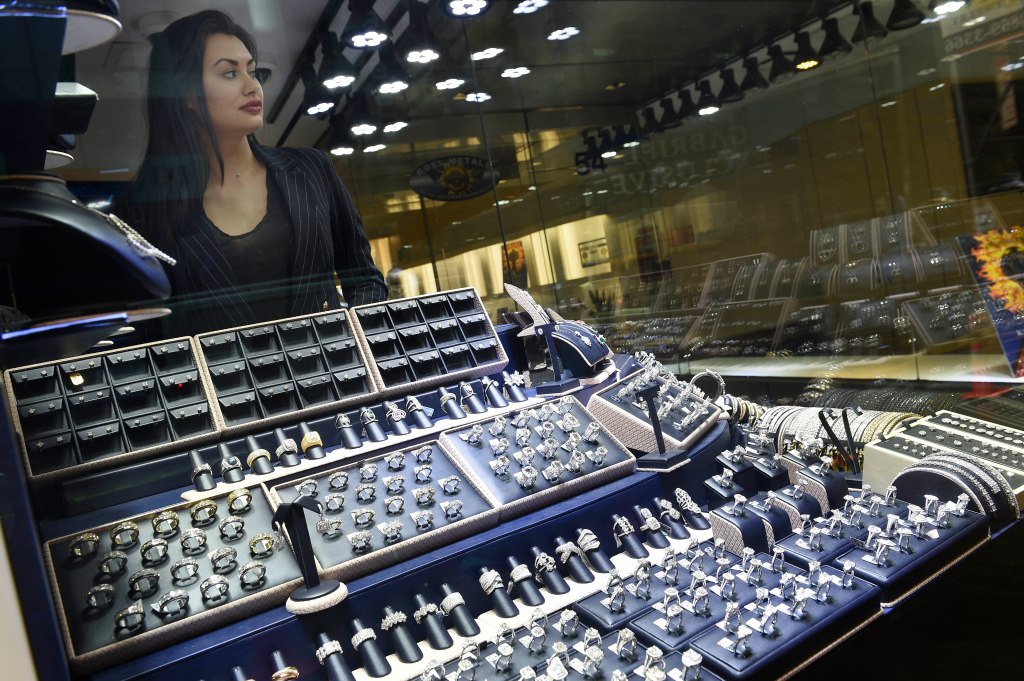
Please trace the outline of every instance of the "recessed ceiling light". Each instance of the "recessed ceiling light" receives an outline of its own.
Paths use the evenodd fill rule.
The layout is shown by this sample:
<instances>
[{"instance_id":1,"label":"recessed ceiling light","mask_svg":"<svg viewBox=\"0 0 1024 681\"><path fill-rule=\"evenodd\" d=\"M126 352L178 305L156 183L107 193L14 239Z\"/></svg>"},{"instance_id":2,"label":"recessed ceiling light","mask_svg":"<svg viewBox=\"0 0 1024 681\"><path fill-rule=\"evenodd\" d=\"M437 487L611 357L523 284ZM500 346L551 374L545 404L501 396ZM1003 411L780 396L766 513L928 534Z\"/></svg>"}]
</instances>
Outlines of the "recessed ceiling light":
<instances>
[{"instance_id":1,"label":"recessed ceiling light","mask_svg":"<svg viewBox=\"0 0 1024 681\"><path fill-rule=\"evenodd\" d=\"M439 59L439 54L435 51L431 49L411 50L407 55L407 61L413 63L426 64L432 61Z\"/></svg>"},{"instance_id":2,"label":"recessed ceiling light","mask_svg":"<svg viewBox=\"0 0 1024 681\"><path fill-rule=\"evenodd\" d=\"M346 87L354 82L355 78L345 75L340 75L324 80L323 82L326 88L333 89Z\"/></svg>"},{"instance_id":3,"label":"recessed ceiling light","mask_svg":"<svg viewBox=\"0 0 1024 681\"><path fill-rule=\"evenodd\" d=\"M342 146L330 149L332 154L338 156L342 156L349 155L354 153L354 147L348 147Z\"/></svg>"},{"instance_id":4,"label":"recessed ceiling light","mask_svg":"<svg viewBox=\"0 0 1024 681\"><path fill-rule=\"evenodd\" d=\"M476 61L488 59L496 57L504 51L502 48L497 48L493 47L491 48L487 48L481 51L473 53L471 56L472 60Z\"/></svg>"},{"instance_id":5,"label":"recessed ceiling light","mask_svg":"<svg viewBox=\"0 0 1024 681\"><path fill-rule=\"evenodd\" d=\"M455 78L451 78L443 81L437 82L435 85L436 89L441 90L453 89L458 87L464 84L464 80Z\"/></svg>"},{"instance_id":6,"label":"recessed ceiling light","mask_svg":"<svg viewBox=\"0 0 1024 681\"><path fill-rule=\"evenodd\" d=\"M390 123L384 126L383 131L385 133L392 133L397 132L403 129L408 126L408 123L403 121L395 121L397 122Z\"/></svg>"},{"instance_id":7,"label":"recessed ceiling light","mask_svg":"<svg viewBox=\"0 0 1024 681\"><path fill-rule=\"evenodd\" d=\"M483 92L474 92L465 94L465 100L471 102L484 102L490 100L491 96L487 93Z\"/></svg>"},{"instance_id":8,"label":"recessed ceiling light","mask_svg":"<svg viewBox=\"0 0 1024 681\"><path fill-rule=\"evenodd\" d=\"M352 126L351 131L355 135L370 135L376 131L376 126L369 124L360 124Z\"/></svg>"},{"instance_id":9,"label":"recessed ceiling light","mask_svg":"<svg viewBox=\"0 0 1024 681\"><path fill-rule=\"evenodd\" d=\"M488 0L448 0L447 9L450 14L460 17L465 16L474 16L478 15L487 9L489 5Z\"/></svg>"},{"instance_id":10,"label":"recessed ceiling light","mask_svg":"<svg viewBox=\"0 0 1024 681\"><path fill-rule=\"evenodd\" d=\"M363 152L369 153L373 153L381 150L387 147L383 144L374 144L376 145L371 145L365 148Z\"/></svg>"},{"instance_id":11,"label":"recessed ceiling light","mask_svg":"<svg viewBox=\"0 0 1024 681\"><path fill-rule=\"evenodd\" d=\"M621 88L625 86L625 82L612 82L604 86L604 90L609 91L613 91Z\"/></svg>"},{"instance_id":12,"label":"recessed ceiling light","mask_svg":"<svg viewBox=\"0 0 1024 681\"><path fill-rule=\"evenodd\" d=\"M529 68L525 67L512 67L504 70L501 74L502 77L507 78L518 78L525 75L529 74L531 72Z\"/></svg>"},{"instance_id":13,"label":"recessed ceiling light","mask_svg":"<svg viewBox=\"0 0 1024 681\"><path fill-rule=\"evenodd\" d=\"M564 28L556 30L549 34L548 39L552 41L566 40L581 33L579 29L573 26L569 26Z\"/></svg>"},{"instance_id":14,"label":"recessed ceiling light","mask_svg":"<svg viewBox=\"0 0 1024 681\"><path fill-rule=\"evenodd\" d=\"M514 14L530 14L548 5L548 0L521 0L513 11Z\"/></svg>"},{"instance_id":15,"label":"recessed ceiling light","mask_svg":"<svg viewBox=\"0 0 1024 681\"><path fill-rule=\"evenodd\" d=\"M403 91L409 87L408 83L401 81L394 81L387 83L382 83L378 89L381 94L394 94Z\"/></svg>"}]
</instances>

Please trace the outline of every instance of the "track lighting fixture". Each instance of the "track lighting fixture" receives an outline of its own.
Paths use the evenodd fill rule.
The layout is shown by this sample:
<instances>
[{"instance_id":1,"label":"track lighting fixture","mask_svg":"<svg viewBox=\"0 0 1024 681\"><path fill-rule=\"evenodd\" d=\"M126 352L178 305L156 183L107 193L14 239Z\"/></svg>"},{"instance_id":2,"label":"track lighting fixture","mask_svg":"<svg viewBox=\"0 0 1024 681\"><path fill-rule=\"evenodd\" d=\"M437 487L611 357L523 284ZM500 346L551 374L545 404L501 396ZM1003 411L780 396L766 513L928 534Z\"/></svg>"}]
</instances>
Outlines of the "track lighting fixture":
<instances>
[{"instance_id":1,"label":"track lighting fixture","mask_svg":"<svg viewBox=\"0 0 1024 681\"><path fill-rule=\"evenodd\" d=\"M856 43L863 42L868 44L885 38L888 32L877 19L874 14L873 2L866 1L854 6L854 12L861 17L852 37L852 42Z\"/></svg>"},{"instance_id":2,"label":"track lighting fixture","mask_svg":"<svg viewBox=\"0 0 1024 681\"><path fill-rule=\"evenodd\" d=\"M744 59L743 64L745 70L745 74L740 86L742 92L745 93L755 90L768 88L769 84L761 72L757 58L752 56Z\"/></svg>"},{"instance_id":3,"label":"track lighting fixture","mask_svg":"<svg viewBox=\"0 0 1024 681\"><path fill-rule=\"evenodd\" d=\"M811 44L809 32L804 31L796 32L795 39L797 46L795 57L793 61L796 69L800 71L807 71L818 67L821 63L820 57Z\"/></svg>"},{"instance_id":4,"label":"track lighting fixture","mask_svg":"<svg viewBox=\"0 0 1024 681\"><path fill-rule=\"evenodd\" d=\"M440 49L427 21L427 6L417 0L406 0L406 5L408 9L409 25L403 40L402 56L408 63L426 64L438 59L440 55Z\"/></svg>"},{"instance_id":5,"label":"track lighting fixture","mask_svg":"<svg viewBox=\"0 0 1024 681\"><path fill-rule=\"evenodd\" d=\"M896 0L893 8L886 25L889 30L894 31L904 30L912 28L923 22L926 17L924 12L916 6L913 0Z\"/></svg>"},{"instance_id":6,"label":"track lighting fixture","mask_svg":"<svg viewBox=\"0 0 1024 681\"><path fill-rule=\"evenodd\" d=\"M373 9L374 0L349 0L350 17L342 34L342 39L348 46L358 49L376 49L391 39L390 29Z\"/></svg>"},{"instance_id":7,"label":"track lighting fixture","mask_svg":"<svg viewBox=\"0 0 1024 681\"><path fill-rule=\"evenodd\" d=\"M478 16L489 9L490 3L486 0L446 0L445 5L446 11L451 15L460 18L469 18Z\"/></svg>"},{"instance_id":8,"label":"track lighting fixture","mask_svg":"<svg viewBox=\"0 0 1024 681\"><path fill-rule=\"evenodd\" d=\"M775 44L769 47L768 54L771 60L771 64L768 78L771 83L780 83L791 78L795 75L796 71L794 64L783 52L782 48L779 44Z\"/></svg>"},{"instance_id":9,"label":"track lighting fixture","mask_svg":"<svg viewBox=\"0 0 1024 681\"><path fill-rule=\"evenodd\" d=\"M822 28L825 32L825 36L818 51L818 55L821 60L826 61L846 55L853 51L853 47L842 34L839 28L838 20L833 17L824 19L822 23Z\"/></svg>"},{"instance_id":10,"label":"track lighting fixture","mask_svg":"<svg viewBox=\"0 0 1024 681\"><path fill-rule=\"evenodd\" d=\"M302 78L305 90L302 106L302 110L308 115L315 116L320 116L331 110L335 103L334 97L317 77L311 65L307 65L302 71Z\"/></svg>"},{"instance_id":11,"label":"track lighting fixture","mask_svg":"<svg viewBox=\"0 0 1024 681\"><path fill-rule=\"evenodd\" d=\"M701 80L698 86L700 93L697 103L697 108L699 116L707 116L712 115L720 110L719 103L711 89L711 85L709 80Z\"/></svg>"},{"instance_id":12,"label":"track lighting fixture","mask_svg":"<svg viewBox=\"0 0 1024 681\"><path fill-rule=\"evenodd\" d=\"M327 32L321 41L322 57L318 77L325 87L332 89L346 87L352 84L358 76L358 72L348 59L343 56L344 43L332 32Z\"/></svg>"},{"instance_id":13,"label":"track lighting fixture","mask_svg":"<svg viewBox=\"0 0 1024 681\"><path fill-rule=\"evenodd\" d=\"M929 5L929 9L936 14L940 16L956 12L963 8L968 2L965 0L932 0Z\"/></svg>"},{"instance_id":14,"label":"track lighting fixture","mask_svg":"<svg viewBox=\"0 0 1024 681\"><path fill-rule=\"evenodd\" d=\"M744 97L744 93L740 88L736 81L733 69L726 68L721 70L719 75L723 83L718 94L718 101L721 103L733 103L741 101Z\"/></svg>"},{"instance_id":15,"label":"track lighting fixture","mask_svg":"<svg viewBox=\"0 0 1024 681\"><path fill-rule=\"evenodd\" d=\"M331 117L330 121L331 131L328 144L328 149L332 155L339 156L343 156L353 154L357 146L348 128L343 116L337 115Z\"/></svg>"}]
</instances>

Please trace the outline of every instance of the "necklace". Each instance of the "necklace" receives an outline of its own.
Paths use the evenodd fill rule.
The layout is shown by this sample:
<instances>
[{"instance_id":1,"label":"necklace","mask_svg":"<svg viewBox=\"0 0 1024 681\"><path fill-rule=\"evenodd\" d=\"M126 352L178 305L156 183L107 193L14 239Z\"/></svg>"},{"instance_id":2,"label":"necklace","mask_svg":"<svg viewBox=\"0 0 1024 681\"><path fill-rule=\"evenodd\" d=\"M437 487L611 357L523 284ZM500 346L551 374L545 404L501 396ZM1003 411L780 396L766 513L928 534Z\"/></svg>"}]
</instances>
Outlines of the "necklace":
<instances>
[{"instance_id":1,"label":"necklace","mask_svg":"<svg viewBox=\"0 0 1024 681\"><path fill-rule=\"evenodd\" d=\"M0 185L0 189L13 190L18 190L41 195L59 200L85 210L103 219L124 236L130 246L141 255L155 258L172 266L176 265L176 260L153 245L134 229L121 219L112 213L106 214L75 199L70 199L32 187L20 185Z\"/></svg>"}]
</instances>

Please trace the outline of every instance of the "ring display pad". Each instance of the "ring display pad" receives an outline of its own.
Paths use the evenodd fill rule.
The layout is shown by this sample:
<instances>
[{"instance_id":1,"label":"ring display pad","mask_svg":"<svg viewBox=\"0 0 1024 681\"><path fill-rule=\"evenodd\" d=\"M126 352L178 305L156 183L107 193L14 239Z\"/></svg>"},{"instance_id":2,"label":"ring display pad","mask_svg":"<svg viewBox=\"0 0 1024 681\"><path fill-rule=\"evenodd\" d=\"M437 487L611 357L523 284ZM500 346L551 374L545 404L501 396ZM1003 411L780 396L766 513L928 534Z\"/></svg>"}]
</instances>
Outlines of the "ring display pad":
<instances>
[{"instance_id":1,"label":"ring display pad","mask_svg":"<svg viewBox=\"0 0 1024 681\"><path fill-rule=\"evenodd\" d=\"M588 402L588 408L615 437L631 449L646 454L637 460L638 470L664 472L673 470L687 463L688 457L678 461L659 458L659 449L646 404L638 400L629 387L640 374L636 372L593 395ZM680 398L687 384L671 385L661 376L653 378L653 382L665 390L655 400L656 409L676 398L688 407L688 412L679 412L678 405L660 419L660 423L666 451L685 451L698 442L719 420L721 409L712 403L703 404L701 399L693 394ZM692 409L701 409L700 413L684 428L679 427L692 413ZM692 386L693 393L700 393L699 388Z\"/></svg>"},{"instance_id":2,"label":"ring display pad","mask_svg":"<svg viewBox=\"0 0 1024 681\"><path fill-rule=\"evenodd\" d=\"M21 440L26 471L33 482L42 482L119 466L169 450L187 448L214 439L221 423L211 404L192 340L186 337L6 370L4 377L6 395L15 428Z\"/></svg>"},{"instance_id":3,"label":"ring display pad","mask_svg":"<svg viewBox=\"0 0 1024 681\"><path fill-rule=\"evenodd\" d=\"M379 392L367 370L362 348L355 335L349 312L341 310L298 317L203 334L196 337L204 361L203 370L216 398L212 407L228 433L253 424L268 425L333 410L370 399Z\"/></svg>"},{"instance_id":4,"label":"ring display pad","mask_svg":"<svg viewBox=\"0 0 1024 681\"><path fill-rule=\"evenodd\" d=\"M365 356L369 359L368 370L383 395L414 392L442 384L496 373L507 365L508 359L485 309L475 289L469 288L355 307L350 310L352 323Z\"/></svg>"},{"instance_id":5,"label":"ring display pad","mask_svg":"<svg viewBox=\"0 0 1024 681\"><path fill-rule=\"evenodd\" d=\"M844 582L844 573L829 566L821 566L819 575L828 585L826 593L820 582L810 583L805 575L796 576L794 588L783 597L780 587L770 589L767 601L753 602L740 606L738 619L730 621L731 630L726 630L726 623L721 620L691 641L692 648L703 656L703 662L725 676L742 679L754 677L781 659L809 638L816 635L835 622L860 614L862 626L880 615L877 605L878 587L856 577ZM746 642L737 647L737 638L741 638Z\"/></svg>"},{"instance_id":6,"label":"ring display pad","mask_svg":"<svg viewBox=\"0 0 1024 681\"><path fill-rule=\"evenodd\" d=\"M533 408L510 412L502 421L494 420L447 431L440 437L440 446L464 475L500 513L503 521L632 473L636 465L635 459L602 424L573 397L565 396ZM498 455L503 446L502 439L507 440L507 449Z\"/></svg>"},{"instance_id":7,"label":"ring display pad","mask_svg":"<svg viewBox=\"0 0 1024 681\"><path fill-rule=\"evenodd\" d=\"M307 513L307 523L315 557L327 577L349 580L497 525L497 513L477 489L473 480L462 480L457 469L437 445L437 440L426 444L324 471L311 478L294 479L269 489L274 506L293 500L315 487L315 499L326 508L320 519ZM456 512L449 504L462 504ZM339 510L332 510L339 501L343 505Z\"/></svg>"},{"instance_id":8,"label":"ring display pad","mask_svg":"<svg viewBox=\"0 0 1024 681\"><path fill-rule=\"evenodd\" d=\"M228 497L222 496L209 500L216 504L216 514L202 526L193 522L189 509L193 504L180 504L45 542L44 557L55 594L56 606L72 668L83 674L104 668L283 603L301 579L299 568L288 546L274 546L271 555L258 559L249 545L262 533L270 533L273 511L262 487L249 488L251 503L247 510L229 509ZM110 574L101 573L97 563L112 549L111 531L129 520L137 526L137 541L119 550L125 555L124 569ZM187 604L178 615L159 616L153 609L163 595L178 589L187 593ZM145 618L133 629L115 629L116 614L134 604L140 604ZM158 584L143 595L131 591L130 580L142 570L153 569L158 575ZM105 583L113 587L111 604L105 608L89 607L86 598L89 590ZM218 574L227 580L227 592L215 600L204 600L201 588L206 580ZM88 532L98 536L94 553L75 559L71 545ZM219 524L231 515L243 521L240 536L230 540L222 536ZM173 572L176 563L190 557L198 563L198 571L189 579L176 579ZM188 531L198 528L205 532L206 544L187 552L181 541ZM215 570L211 554L227 546L236 550L236 558ZM162 560L144 560L143 553L156 551L146 543L155 539L166 540L166 551ZM174 521L161 522L167 531L157 535L154 524L161 524L160 513L173 514L178 524L171 530ZM262 579L257 581L258 567L246 570L251 561L259 561L266 570ZM242 572L254 581L242 587ZM185 577L188 570L178 569L178 577ZM243 504L244 496L234 504Z\"/></svg>"}]
</instances>

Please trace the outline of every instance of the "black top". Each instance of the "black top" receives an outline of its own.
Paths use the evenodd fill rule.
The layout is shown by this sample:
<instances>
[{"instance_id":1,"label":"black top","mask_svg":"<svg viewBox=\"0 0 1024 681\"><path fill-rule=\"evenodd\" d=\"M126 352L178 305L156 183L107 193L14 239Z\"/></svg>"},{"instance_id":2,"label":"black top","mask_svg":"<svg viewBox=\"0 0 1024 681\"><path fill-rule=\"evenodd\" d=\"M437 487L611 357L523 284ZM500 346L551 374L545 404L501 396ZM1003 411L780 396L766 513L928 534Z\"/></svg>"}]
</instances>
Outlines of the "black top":
<instances>
[{"instance_id":1,"label":"black top","mask_svg":"<svg viewBox=\"0 0 1024 681\"><path fill-rule=\"evenodd\" d=\"M202 226L209 232L209 236L222 253L236 276L240 292L247 302L257 320L268 321L289 316L290 295L286 288L291 272L290 253L293 241L293 229L281 191L267 174L267 207L265 215L252 231L239 235L228 235L215 226L204 211L202 215Z\"/></svg>"}]
</instances>

